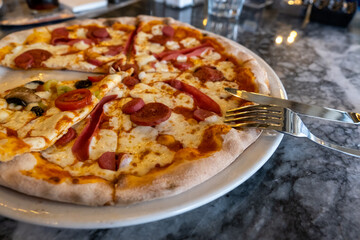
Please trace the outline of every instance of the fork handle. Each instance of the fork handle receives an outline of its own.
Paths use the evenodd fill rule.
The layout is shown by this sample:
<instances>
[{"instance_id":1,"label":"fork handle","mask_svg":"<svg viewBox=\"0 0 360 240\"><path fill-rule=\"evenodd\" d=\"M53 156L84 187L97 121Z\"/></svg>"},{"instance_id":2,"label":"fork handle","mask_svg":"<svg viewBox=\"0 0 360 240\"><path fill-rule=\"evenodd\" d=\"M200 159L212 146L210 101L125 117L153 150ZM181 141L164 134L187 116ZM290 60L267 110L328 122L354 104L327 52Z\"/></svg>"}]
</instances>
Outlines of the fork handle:
<instances>
[{"instance_id":1,"label":"fork handle","mask_svg":"<svg viewBox=\"0 0 360 240\"><path fill-rule=\"evenodd\" d=\"M312 141L320 145L333 150L338 151L351 156L360 157L360 150L344 147L336 144L330 143L327 142L319 138L312 134L313 133L308 132L308 135L303 135L303 137L306 137ZM285 133L287 132L282 132Z\"/></svg>"}]
</instances>

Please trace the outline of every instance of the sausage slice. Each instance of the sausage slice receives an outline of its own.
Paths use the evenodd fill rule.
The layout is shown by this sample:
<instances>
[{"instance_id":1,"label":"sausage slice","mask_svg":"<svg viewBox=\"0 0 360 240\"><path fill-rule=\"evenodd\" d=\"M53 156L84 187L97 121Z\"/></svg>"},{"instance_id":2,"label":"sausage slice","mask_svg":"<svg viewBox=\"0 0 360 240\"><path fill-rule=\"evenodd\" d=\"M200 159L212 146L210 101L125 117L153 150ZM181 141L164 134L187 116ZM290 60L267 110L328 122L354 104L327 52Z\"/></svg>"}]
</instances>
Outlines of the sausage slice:
<instances>
[{"instance_id":1,"label":"sausage slice","mask_svg":"<svg viewBox=\"0 0 360 240\"><path fill-rule=\"evenodd\" d=\"M201 66L194 71L194 76L196 77L202 82L210 81L214 82L223 80L224 76L222 72L218 70L214 67L210 66Z\"/></svg>"},{"instance_id":2,"label":"sausage slice","mask_svg":"<svg viewBox=\"0 0 360 240\"><path fill-rule=\"evenodd\" d=\"M130 120L134 123L138 125L145 126L152 126L160 124L160 123L165 121L170 118L171 114L171 109L165 105L161 103L153 102L155 103L149 103L147 104L142 108L138 111L130 115Z\"/></svg>"}]
</instances>

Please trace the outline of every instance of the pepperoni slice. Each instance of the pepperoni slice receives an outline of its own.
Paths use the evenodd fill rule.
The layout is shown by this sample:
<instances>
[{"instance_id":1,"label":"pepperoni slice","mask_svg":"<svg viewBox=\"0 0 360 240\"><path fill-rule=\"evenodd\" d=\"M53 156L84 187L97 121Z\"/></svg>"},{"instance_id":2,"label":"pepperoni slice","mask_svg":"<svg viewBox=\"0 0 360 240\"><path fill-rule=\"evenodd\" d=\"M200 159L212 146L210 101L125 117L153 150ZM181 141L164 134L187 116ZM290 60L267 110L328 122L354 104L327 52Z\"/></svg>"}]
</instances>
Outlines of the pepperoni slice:
<instances>
[{"instance_id":1,"label":"pepperoni slice","mask_svg":"<svg viewBox=\"0 0 360 240\"><path fill-rule=\"evenodd\" d=\"M52 31L51 34L51 44L54 45L61 44L68 41L69 32L68 31L65 27L60 27L62 28L57 28Z\"/></svg>"},{"instance_id":2,"label":"pepperoni slice","mask_svg":"<svg viewBox=\"0 0 360 240\"><path fill-rule=\"evenodd\" d=\"M111 37L106 28L99 27L93 26L89 27L88 26L88 30L86 34L86 37L96 43L98 43L107 39L110 39Z\"/></svg>"},{"instance_id":3,"label":"pepperoni slice","mask_svg":"<svg viewBox=\"0 0 360 240\"><path fill-rule=\"evenodd\" d=\"M122 111L127 114L131 114L136 112L138 111L145 106L145 102L140 98L135 98L125 104L122 108Z\"/></svg>"},{"instance_id":4,"label":"pepperoni slice","mask_svg":"<svg viewBox=\"0 0 360 240\"><path fill-rule=\"evenodd\" d=\"M186 71L188 69L193 66L193 63L189 62L181 62L173 61L172 63L174 67L175 67L182 71Z\"/></svg>"},{"instance_id":5,"label":"pepperoni slice","mask_svg":"<svg viewBox=\"0 0 360 240\"><path fill-rule=\"evenodd\" d=\"M92 93L87 89L77 89L65 93L57 97L55 101L55 106L61 110L64 111L72 110L76 110L84 107L90 104L92 100Z\"/></svg>"},{"instance_id":6,"label":"pepperoni slice","mask_svg":"<svg viewBox=\"0 0 360 240\"><path fill-rule=\"evenodd\" d=\"M155 57L159 60L172 60L176 59L179 55L185 55L192 52L197 49L207 47L211 47L213 46L209 43L204 43L204 44L191 48L189 48L178 50L165 51L155 55ZM171 57L166 57L169 55L171 55Z\"/></svg>"},{"instance_id":7,"label":"pepperoni slice","mask_svg":"<svg viewBox=\"0 0 360 240\"><path fill-rule=\"evenodd\" d=\"M209 47L201 47L203 48L199 48L189 53L188 53L184 55L188 57L199 56L204 52L208 50L212 50L215 48Z\"/></svg>"},{"instance_id":8,"label":"pepperoni slice","mask_svg":"<svg viewBox=\"0 0 360 240\"><path fill-rule=\"evenodd\" d=\"M108 32L105 28L97 28L92 31L92 35L97 38L106 38L110 36Z\"/></svg>"},{"instance_id":9,"label":"pepperoni slice","mask_svg":"<svg viewBox=\"0 0 360 240\"><path fill-rule=\"evenodd\" d=\"M153 43L157 43L161 45L165 45L167 41L171 40L170 39L169 37L162 35L156 35L154 36L150 39L148 40Z\"/></svg>"},{"instance_id":10,"label":"pepperoni slice","mask_svg":"<svg viewBox=\"0 0 360 240\"><path fill-rule=\"evenodd\" d=\"M116 171L119 169L121 160L125 157L128 156L124 153L106 152L102 154L98 160L98 163L100 168L109 170Z\"/></svg>"},{"instance_id":11,"label":"pepperoni slice","mask_svg":"<svg viewBox=\"0 0 360 240\"><path fill-rule=\"evenodd\" d=\"M72 128L69 128L66 134L61 137L61 138L56 141L55 145L59 147L59 146L63 146L70 142L71 140L75 139L77 135L76 131Z\"/></svg>"},{"instance_id":12,"label":"pepperoni slice","mask_svg":"<svg viewBox=\"0 0 360 240\"><path fill-rule=\"evenodd\" d=\"M123 59L121 59L117 61L112 64L112 68L116 71L126 71L131 68L135 69L134 70L133 74L131 75L137 77L139 70L138 66L134 64L123 64Z\"/></svg>"},{"instance_id":13,"label":"pepperoni slice","mask_svg":"<svg viewBox=\"0 0 360 240\"><path fill-rule=\"evenodd\" d=\"M164 35L168 37L173 38L173 37L175 33L175 31L171 26L167 25L163 27L162 31L163 35Z\"/></svg>"},{"instance_id":14,"label":"pepperoni slice","mask_svg":"<svg viewBox=\"0 0 360 240\"><path fill-rule=\"evenodd\" d=\"M98 66L98 67L103 65L104 63L102 61L95 59L86 59L87 62L93 65Z\"/></svg>"},{"instance_id":15,"label":"pepperoni slice","mask_svg":"<svg viewBox=\"0 0 360 240\"><path fill-rule=\"evenodd\" d=\"M142 108L138 111L130 115L130 120L134 123L138 125L145 126L153 126L165 121L170 118L171 114L171 109L165 105L161 103L157 103L156 102L152 103L147 104Z\"/></svg>"},{"instance_id":16,"label":"pepperoni slice","mask_svg":"<svg viewBox=\"0 0 360 240\"><path fill-rule=\"evenodd\" d=\"M102 154L98 160L98 163L100 168L109 170L116 171L117 169L117 162L118 160L115 152L106 152Z\"/></svg>"},{"instance_id":17,"label":"pepperoni slice","mask_svg":"<svg viewBox=\"0 0 360 240\"><path fill-rule=\"evenodd\" d=\"M108 51L104 53L104 55L113 56L117 55L118 54L123 51L124 47L123 49L123 46L119 45L114 45L116 46L110 46L108 47Z\"/></svg>"},{"instance_id":18,"label":"pepperoni slice","mask_svg":"<svg viewBox=\"0 0 360 240\"><path fill-rule=\"evenodd\" d=\"M130 88L134 86L140 82L139 79L136 78L131 76L127 76L129 77L124 78L122 82L124 84L128 87Z\"/></svg>"},{"instance_id":19,"label":"pepperoni slice","mask_svg":"<svg viewBox=\"0 0 360 240\"><path fill-rule=\"evenodd\" d=\"M98 42L110 37L110 36L106 28L96 27L89 27L88 30L87 34L86 32L86 37L95 41Z\"/></svg>"},{"instance_id":20,"label":"pepperoni slice","mask_svg":"<svg viewBox=\"0 0 360 240\"><path fill-rule=\"evenodd\" d=\"M200 47L193 50L189 52L188 51L184 51L186 52L185 54L180 52L167 55L166 56L161 59L163 60L176 60L179 55L183 55L188 57L199 56L205 51L209 49L214 49L211 47L207 47L207 46L205 47Z\"/></svg>"},{"instance_id":21,"label":"pepperoni slice","mask_svg":"<svg viewBox=\"0 0 360 240\"><path fill-rule=\"evenodd\" d=\"M36 68L41 67L42 62L46 60L52 56L53 55L49 52L45 50L41 49L33 49L25 52L16 57L14 60L16 66L23 69Z\"/></svg>"},{"instance_id":22,"label":"pepperoni slice","mask_svg":"<svg viewBox=\"0 0 360 240\"><path fill-rule=\"evenodd\" d=\"M51 43L52 45L56 45L65 44L71 46L81 41L82 41L86 44L90 45L92 42L92 40L84 38L75 39L69 38L69 32L65 27L61 27L61 28L54 29L51 34Z\"/></svg>"},{"instance_id":23,"label":"pepperoni slice","mask_svg":"<svg viewBox=\"0 0 360 240\"><path fill-rule=\"evenodd\" d=\"M99 76L88 76L88 80L92 82L98 82L105 78L107 75L101 75Z\"/></svg>"},{"instance_id":24,"label":"pepperoni slice","mask_svg":"<svg viewBox=\"0 0 360 240\"><path fill-rule=\"evenodd\" d=\"M110 95L101 99L101 100L96 106L90 114L90 118L87 118L87 122L84 128L78 137L75 141L73 146L72 149L74 156L81 161L87 160L89 157L89 147L91 140L99 126L102 118L103 116L103 108L104 104L115 99L118 95ZM82 90L84 89L80 89L78 90Z\"/></svg>"},{"instance_id":25,"label":"pepperoni slice","mask_svg":"<svg viewBox=\"0 0 360 240\"><path fill-rule=\"evenodd\" d=\"M129 54L130 47L137 32L135 31L137 30L133 30L130 35L127 41L126 42L124 49L124 54Z\"/></svg>"},{"instance_id":26,"label":"pepperoni slice","mask_svg":"<svg viewBox=\"0 0 360 240\"><path fill-rule=\"evenodd\" d=\"M172 79L174 80L168 80L164 82L168 84L175 88L188 94L193 98L195 103L198 107L209 111L214 112L221 116L221 109L219 105L213 100L208 96L196 88L190 85L185 83L178 80Z\"/></svg>"},{"instance_id":27,"label":"pepperoni slice","mask_svg":"<svg viewBox=\"0 0 360 240\"><path fill-rule=\"evenodd\" d=\"M194 119L198 120L199 121L204 121L206 118L211 116L215 113L207 110L202 109L198 109L194 111L193 115Z\"/></svg>"},{"instance_id":28,"label":"pepperoni slice","mask_svg":"<svg viewBox=\"0 0 360 240\"><path fill-rule=\"evenodd\" d=\"M29 53L25 52L14 59L15 65L20 68L25 69L25 70L31 68L34 63L34 59L32 55Z\"/></svg>"},{"instance_id":29,"label":"pepperoni slice","mask_svg":"<svg viewBox=\"0 0 360 240\"><path fill-rule=\"evenodd\" d=\"M216 67L208 66L201 66L194 71L194 76L196 77L202 82L212 81L213 82L220 81L224 79L224 76L222 72L216 69Z\"/></svg>"}]
</instances>

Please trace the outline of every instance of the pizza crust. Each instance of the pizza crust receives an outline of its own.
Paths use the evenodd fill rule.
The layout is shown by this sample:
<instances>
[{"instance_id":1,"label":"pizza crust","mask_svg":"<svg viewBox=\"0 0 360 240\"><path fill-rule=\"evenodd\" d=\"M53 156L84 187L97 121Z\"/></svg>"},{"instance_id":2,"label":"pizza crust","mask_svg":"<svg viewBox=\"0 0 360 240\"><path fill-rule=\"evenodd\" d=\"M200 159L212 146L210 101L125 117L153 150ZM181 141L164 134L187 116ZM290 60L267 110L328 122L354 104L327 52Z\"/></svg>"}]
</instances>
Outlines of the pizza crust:
<instances>
[{"instance_id":1,"label":"pizza crust","mask_svg":"<svg viewBox=\"0 0 360 240\"><path fill-rule=\"evenodd\" d=\"M134 17L121 17L117 18L105 18L95 19L75 20L63 23L56 24L44 27L35 28L12 33L8 35L0 40L0 49L1 49L7 46L22 46L27 39L29 35L33 34L35 30L41 32L47 32L49 35L52 30L57 28L73 26L74 25L84 26L87 25L95 25L104 27L108 27L117 22L122 24L136 26L138 20ZM83 60L82 60L75 64L68 64L65 66L54 66L50 68L55 69L62 70L64 69L77 71L84 72L103 73L107 73L111 63L110 63L99 68ZM9 56L11 59L7 62L2 59L0 61L1 65L15 69L18 69L13 62L16 56L20 55L24 51L23 49L18 52L12 56ZM29 49L33 49L31 46ZM0 57L2 54L0 51Z\"/></svg>"},{"instance_id":2,"label":"pizza crust","mask_svg":"<svg viewBox=\"0 0 360 240\"><path fill-rule=\"evenodd\" d=\"M0 40L0 48L8 45L12 43L22 44L26 40L28 36L34 32L34 30L41 31L51 31L57 28L70 26L77 25L92 25L92 24L106 27L116 22L127 25L131 25L136 26L138 21L136 17L120 17L118 18L104 18L92 19L78 20L74 20L62 23L41 27L11 33Z\"/></svg>"},{"instance_id":3,"label":"pizza crust","mask_svg":"<svg viewBox=\"0 0 360 240\"><path fill-rule=\"evenodd\" d=\"M125 175L121 176L115 186L110 182L106 183L104 182L75 184L70 181L66 181L56 184L24 175L21 171L33 169L37 162L36 158L31 154L25 154L17 157L9 162L0 164L0 185L8 187L27 194L53 200L88 205L127 204L172 196L185 191L209 179L230 165L248 147L259 137L260 131L254 129L241 131L231 129L228 133L223 136L223 142L222 149L207 157L190 161L188 160L177 161L172 164L162 171L155 171L140 177L132 175ZM197 29L210 37L214 38L223 45L225 52L231 52L236 60L242 63L244 67L249 67L255 76L255 81L259 88L259 92L265 94L269 93L269 85L266 72L248 52L239 49L238 44L225 38L203 30ZM136 25L139 21L143 23L155 20L163 21L168 24L174 24L191 28L196 29L188 24L180 22L171 18L163 18L141 15L136 18L126 17L107 19L77 20L45 27L50 30L60 27L70 26L76 24L83 25L94 24L105 26L115 21L125 24ZM0 40L0 47L5 46L11 42L15 41L22 43L33 30L27 30L11 34ZM76 70L89 72L89 69L81 69L77 68Z\"/></svg>"},{"instance_id":4,"label":"pizza crust","mask_svg":"<svg viewBox=\"0 0 360 240\"><path fill-rule=\"evenodd\" d=\"M37 162L36 158L31 154L24 154L13 159L12 161L0 164L0 185L5 186L23 193L30 195L57 201L88 205L106 205L112 203L113 186L109 184L102 182L83 184L74 184L68 181L58 184L53 184L43 180L27 176L21 173L24 171L33 169Z\"/></svg>"},{"instance_id":5,"label":"pizza crust","mask_svg":"<svg viewBox=\"0 0 360 240\"><path fill-rule=\"evenodd\" d=\"M223 136L224 141L221 150L208 157L191 161L185 160L176 162L162 171L140 177L126 175L121 177L118 182L115 191L115 204L127 204L137 202L145 201L172 196L185 191L199 184L204 182L218 173L227 167L249 146L257 139L260 134L259 130L249 129L245 131L238 131L232 128L227 134Z\"/></svg>"}]
</instances>

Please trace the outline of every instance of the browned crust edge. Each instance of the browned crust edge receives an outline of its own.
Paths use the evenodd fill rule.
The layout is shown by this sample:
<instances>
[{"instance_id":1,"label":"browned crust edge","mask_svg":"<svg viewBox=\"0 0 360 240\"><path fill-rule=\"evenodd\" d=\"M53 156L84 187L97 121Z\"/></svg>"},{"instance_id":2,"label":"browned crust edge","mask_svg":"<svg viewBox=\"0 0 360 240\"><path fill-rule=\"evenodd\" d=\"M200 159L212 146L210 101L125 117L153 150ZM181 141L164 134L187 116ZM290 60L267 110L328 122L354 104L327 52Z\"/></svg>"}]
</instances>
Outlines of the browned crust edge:
<instances>
[{"instance_id":1,"label":"browned crust edge","mask_svg":"<svg viewBox=\"0 0 360 240\"><path fill-rule=\"evenodd\" d=\"M33 169L37 162L36 158L31 154L24 154L13 159L12 161L0 164L0 185L7 187L26 194L52 200L94 206L112 204L113 200L112 196L113 194L113 186L104 182L81 184L74 184L69 182L65 182L58 184L52 184L46 181L26 176L21 173L21 171Z\"/></svg>"},{"instance_id":2,"label":"browned crust edge","mask_svg":"<svg viewBox=\"0 0 360 240\"><path fill-rule=\"evenodd\" d=\"M108 26L107 22L108 23L121 22L119 23L125 24L132 25L136 26L137 22L137 18L135 17L121 17L117 18L103 18L95 19L75 20L66 22L52 25L34 28L15 32L9 34L0 40L0 48L4 47L13 42L18 44L22 44L26 39L28 36L34 32L34 30L43 30L47 29L51 31L52 30L61 27L65 27L75 25L89 25L94 24L102 26Z\"/></svg>"},{"instance_id":3,"label":"browned crust edge","mask_svg":"<svg viewBox=\"0 0 360 240\"><path fill-rule=\"evenodd\" d=\"M231 129L227 134L223 136L224 140L223 145L221 150L208 157L191 161L186 161L176 162L165 170L154 176L145 175L144 177L124 176L118 181L115 191L115 204L126 204L150 200L172 196L183 192L195 186L204 182L218 173L227 167L249 146L258 138L260 132L254 129L239 132L233 129Z\"/></svg>"},{"instance_id":4,"label":"browned crust edge","mask_svg":"<svg viewBox=\"0 0 360 240\"><path fill-rule=\"evenodd\" d=\"M24 43L28 36L34 32L34 30L45 31L51 31L57 28L78 25L82 26L87 25L92 25L92 24L100 26L105 26L103 27L109 26L116 22L124 24L136 26L137 24L137 17L119 17L117 18L104 18L94 19L76 20L47 26L30 29L11 33L0 40L0 49L13 43L21 46ZM89 68L79 66L71 67L73 65L67 66L67 70L71 70L83 72L105 73L109 72L108 71L107 67L103 68L87 69ZM17 69L14 64L5 64L0 60L2 66L8 67L10 68ZM59 67L54 69L63 70L63 68Z\"/></svg>"}]
</instances>

